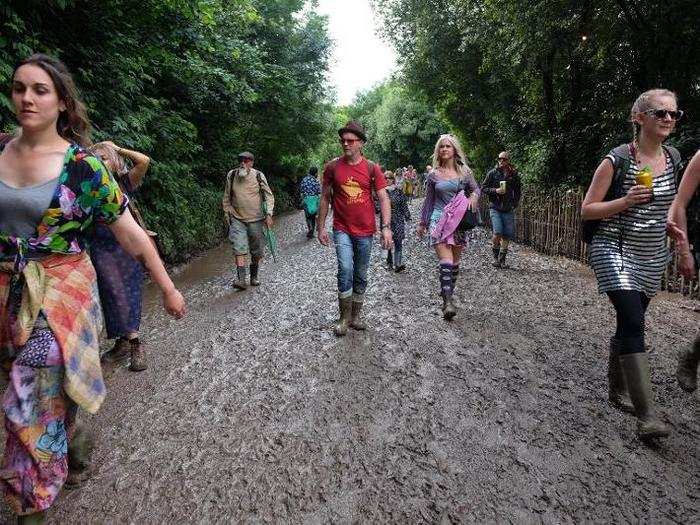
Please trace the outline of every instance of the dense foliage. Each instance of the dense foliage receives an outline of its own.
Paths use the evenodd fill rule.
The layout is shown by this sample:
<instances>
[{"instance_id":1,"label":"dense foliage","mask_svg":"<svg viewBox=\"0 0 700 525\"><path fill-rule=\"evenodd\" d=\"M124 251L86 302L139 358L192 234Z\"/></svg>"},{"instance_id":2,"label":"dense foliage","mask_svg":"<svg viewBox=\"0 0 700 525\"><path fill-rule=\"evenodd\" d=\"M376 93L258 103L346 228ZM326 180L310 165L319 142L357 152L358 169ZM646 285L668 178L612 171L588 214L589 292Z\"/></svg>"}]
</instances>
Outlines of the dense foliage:
<instances>
[{"instance_id":1,"label":"dense foliage","mask_svg":"<svg viewBox=\"0 0 700 525\"><path fill-rule=\"evenodd\" d=\"M437 114L433 106L427 103L425 96L420 92L407 88L402 79L395 79L384 83L365 93L360 94L348 109L348 115L364 124L370 139L365 150L367 156L390 168L411 165L419 169L430 163L435 144L440 134L446 133L448 126Z\"/></svg>"},{"instance_id":2,"label":"dense foliage","mask_svg":"<svg viewBox=\"0 0 700 525\"><path fill-rule=\"evenodd\" d=\"M695 0L619 0L599 3L591 0L550 0L524 3L517 0L374 0L400 57L403 73L411 86L424 92L465 140L481 171L492 165L499 149L512 149L516 161L530 178L548 185L586 183L602 154L613 146L630 139L629 110L636 96L648 88L665 87L678 93L680 106L688 115L673 139L687 156L700 146L700 45L697 22L700 17L700 4Z\"/></svg>"},{"instance_id":3,"label":"dense foliage","mask_svg":"<svg viewBox=\"0 0 700 525\"><path fill-rule=\"evenodd\" d=\"M139 198L149 227L158 232L168 260L180 260L216 241L222 233L221 194L225 173L236 164L236 154L243 149L256 153L256 165L268 175L282 209L289 204L293 180L306 168L308 157L328 128L333 111L326 105L324 79L330 45L324 18L304 9L304 0L106 0L97 2L85 0L5 0L0 7L0 85L8 86L14 63L33 52L47 52L65 60L89 106L97 140L107 139L150 155L154 160ZM14 123L6 89L0 90L0 129L8 130Z\"/></svg>"}]
</instances>

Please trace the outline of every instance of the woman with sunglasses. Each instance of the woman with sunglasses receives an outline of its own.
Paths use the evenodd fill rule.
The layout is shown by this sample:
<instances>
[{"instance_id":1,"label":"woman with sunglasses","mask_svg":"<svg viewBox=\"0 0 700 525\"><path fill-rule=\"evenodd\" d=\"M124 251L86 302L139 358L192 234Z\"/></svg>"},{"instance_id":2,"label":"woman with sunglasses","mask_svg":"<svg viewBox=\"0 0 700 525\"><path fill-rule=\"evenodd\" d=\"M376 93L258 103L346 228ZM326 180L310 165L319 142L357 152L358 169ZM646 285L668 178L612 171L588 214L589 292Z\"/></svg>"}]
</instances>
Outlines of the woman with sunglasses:
<instances>
[{"instance_id":1,"label":"woman with sunglasses","mask_svg":"<svg viewBox=\"0 0 700 525\"><path fill-rule=\"evenodd\" d=\"M95 271L86 252L86 236L96 223L107 225L128 253L145 264L154 282L162 289L165 309L177 319L185 314L184 300L171 281L146 233L136 224L127 207L128 201L102 162L84 149L89 143L89 121L70 74L62 61L37 53L20 62L12 74L11 99L21 130L17 136L0 139L0 354L9 379L2 401L6 433L0 480L7 502L23 523L40 523L65 483L85 478L88 456L87 435L76 423L77 407L95 414L105 398L105 387L100 366L98 336L101 322Z\"/></svg>"},{"instance_id":2,"label":"woman with sunglasses","mask_svg":"<svg viewBox=\"0 0 700 525\"><path fill-rule=\"evenodd\" d=\"M468 241L464 231L456 230L443 241L438 240L433 234L442 216L445 207L462 189L467 197L467 206L473 211L477 211L480 191L457 138L449 134L443 134L436 143L433 156L433 164L436 168L428 175L426 186L426 195L422 210L420 223L417 232L422 237L430 227L431 243L435 250L439 261L439 279L441 294L443 301L442 311L445 320L450 320L457 314L452 299L456 283L459 273L459 264L461 253Z\"/></svg>"},{"instance_id":3,"label":"woman with sunglasses","mask_svg":"<svg viewBox=\"0 0 700 525\"><path fill-rule=\"evenodd\" d=\"M690 239L688 233L688 223L687 208L692 198L700 185L700 150L693 157L687 167L679 187L677 196L674 200L669 213L667 226L669 233L676 241L676 249L679 259L679 267L681 274L689 280L695 277L700 247L700 239L696 238ZM697 388L697 373L700 360L700 332L698 332L692 345L680 352L676 376L680 387L687 392L694 392ZM691 219L697 220L697 216Z\"/></svg>"},{"instance_id":4,"label":"woman with sunglasses","mask_svg":"<svg viewBox=\"0 0 700 525\"><path fill-rule=\"evenodd\" d=\"M644 337L645 314L650 301L660 288L661 280L669 258L666 242L666 217L676 192L677 151L662 144L672 132L682 112L678 110L675 93L662 89L654 89L641 94L632 107L633 142L611 150L598 166L582 205L582 219L600 221L589 247L589 257L597 278L599 293L606 293L616 312L616 331L610 341L608 365L609 401L621 410L634 410L638 418L637 434L641 440L667 436L668 428L656 413L651 385L648 357L645 352ZM621 177L614 178L616 171Z\"/></svg>"}]
</instances>

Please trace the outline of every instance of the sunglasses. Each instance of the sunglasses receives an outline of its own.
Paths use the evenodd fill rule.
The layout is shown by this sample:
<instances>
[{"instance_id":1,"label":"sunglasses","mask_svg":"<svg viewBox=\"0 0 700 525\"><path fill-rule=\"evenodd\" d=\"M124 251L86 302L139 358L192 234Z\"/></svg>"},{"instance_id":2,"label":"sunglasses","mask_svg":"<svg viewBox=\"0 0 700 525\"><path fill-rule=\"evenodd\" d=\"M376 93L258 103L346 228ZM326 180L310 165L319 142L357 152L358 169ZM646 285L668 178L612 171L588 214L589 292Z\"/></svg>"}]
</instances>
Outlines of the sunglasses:
<instances>
[{"instance_id":1,"label":"sunglasses","mask_svg":"<svg viewBox=\"0 0 700 525\"><path fill-rule=\"evenodd\" d=\"M340 144L343 145L347 144L351 145L357 142L361 142L361 139L342 139L342 137L339 141Z\"/></svg>"},{"instance_id":2,"label":"sunglasses","mask_svg":"<svg viewBox=\"0 0 700 525\"><path fill-rule=\"evenodd\" d=\"M661 120L666 118L668 115L672 120L677 121L681 119L684 113L682 110L651 109L642 112L645 114L651 116L657 120Z\"/></svg>"},{"instance_id":3,"label":"sunglasses","mask_svg":"<svg viewBox=\"0 0 700 525\"><path fill-rule=\"evenodd\" d=\"M500 161L507 161L510 159L506 157L498 157L497 160Z\"/></svg>"}]
</instances>

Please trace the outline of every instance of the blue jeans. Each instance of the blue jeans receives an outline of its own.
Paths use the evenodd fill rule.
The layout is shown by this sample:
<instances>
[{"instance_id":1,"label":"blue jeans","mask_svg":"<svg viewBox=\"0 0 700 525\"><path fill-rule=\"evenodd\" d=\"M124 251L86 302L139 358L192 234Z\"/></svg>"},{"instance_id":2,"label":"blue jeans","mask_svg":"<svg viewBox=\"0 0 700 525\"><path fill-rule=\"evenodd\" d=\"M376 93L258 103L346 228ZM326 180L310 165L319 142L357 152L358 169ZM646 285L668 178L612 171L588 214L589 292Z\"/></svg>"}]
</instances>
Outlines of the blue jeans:
<instances>
[{"instance_id":1,"label":"blue jeans","mask_svg":"<svg viewBox=\"0 0 700 525\"><path fill-rule=\"evenodd\" d=\"M352 236L342 231L334 230L333 235L338 263L338 271L337 275L339 296L343 298L349 297L354 293L359 295L365 292L367 285L367 276L373 240L373 236Z\"/></svg>"},{"instance_id":2,"label":"blue jeans","mask_svg":"<svg viewBox=\"0 0 700 525\"><path fill-rule=\"evenodd\" d=\"M491 208L489 211L494 235L499 235L508 240L513 239L515 235L515 226L514 213L513 211L507 212L502 212Z\"/></svg>"}]
</instances>

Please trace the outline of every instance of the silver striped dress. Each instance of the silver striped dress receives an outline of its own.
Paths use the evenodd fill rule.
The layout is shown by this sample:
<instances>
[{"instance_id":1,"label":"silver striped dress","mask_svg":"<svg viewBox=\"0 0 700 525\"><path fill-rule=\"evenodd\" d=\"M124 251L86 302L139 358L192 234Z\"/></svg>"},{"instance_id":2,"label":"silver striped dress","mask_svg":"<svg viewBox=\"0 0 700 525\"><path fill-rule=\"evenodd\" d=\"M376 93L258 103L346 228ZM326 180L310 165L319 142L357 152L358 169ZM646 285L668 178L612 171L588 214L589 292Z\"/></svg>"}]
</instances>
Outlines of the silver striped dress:
<instances>
[{"instance_id":1,"label":"silver striped dress","mask_svg":"<svg viewBox=\"0 0 700 525\"><path fill-rule=\"evenodd\" d=\"M663 173L653 179L654 200L650 203L634 206L614 216L602 220L590 244L589 259L596 276L600 293L617 290L632 290L642 292L651 298L660 289L662 277L670 256L666 241L666 222L667 214L676 192L676 184L673 163L668 153L666 153L666 167ZM632 158L628 171L625 175L623 186L625 194L635 183L635 176L640 169ZM608 154L607 158L613 161L613 156Z\"/></svg>"}]
</instances>

